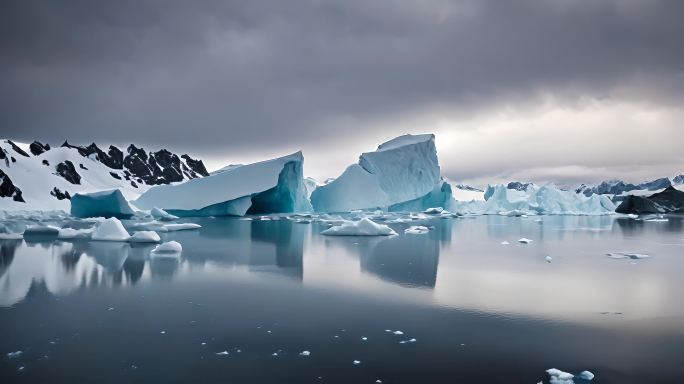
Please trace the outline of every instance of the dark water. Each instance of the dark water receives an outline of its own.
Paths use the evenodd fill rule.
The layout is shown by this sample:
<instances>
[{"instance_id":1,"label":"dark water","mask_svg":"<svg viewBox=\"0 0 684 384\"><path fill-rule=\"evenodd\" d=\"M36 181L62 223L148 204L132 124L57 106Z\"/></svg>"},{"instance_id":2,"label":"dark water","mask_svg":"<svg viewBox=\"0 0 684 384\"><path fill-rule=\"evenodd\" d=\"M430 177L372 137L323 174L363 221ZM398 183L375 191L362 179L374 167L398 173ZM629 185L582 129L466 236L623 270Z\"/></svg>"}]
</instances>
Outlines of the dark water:
<instances>
[{"instance_id":1,"label":"dark water","mask_svg":"<svg viewBox=\"0 0 684 384\"><path fill-rule=\"evenodd\" d=\"M184 249L180 259L150 257L151 248L106 242L2 241L0 272L0 383L202 383L376 383L528 383L549 382L545 370L554 367L568 372L593 371L596 383L681 383L684 376L684 224L677 216L664 223L600 217L513 218L489 216L483 217L429 221L435 228L423 235L403 235L404 224L391 224L401 235L390 238L326 237L318 235L326 224L218 219L195 220L203 229L165 234L163 239L180 241ZM611 259L604 253L616 251L640 252L652 256L643 260ZM522 236L535 240L526 246L515 242ZM8 357L12 351L23 351L19 357ZM385 331L402 330L403 336Z\"/></svg>"}]
</instances>

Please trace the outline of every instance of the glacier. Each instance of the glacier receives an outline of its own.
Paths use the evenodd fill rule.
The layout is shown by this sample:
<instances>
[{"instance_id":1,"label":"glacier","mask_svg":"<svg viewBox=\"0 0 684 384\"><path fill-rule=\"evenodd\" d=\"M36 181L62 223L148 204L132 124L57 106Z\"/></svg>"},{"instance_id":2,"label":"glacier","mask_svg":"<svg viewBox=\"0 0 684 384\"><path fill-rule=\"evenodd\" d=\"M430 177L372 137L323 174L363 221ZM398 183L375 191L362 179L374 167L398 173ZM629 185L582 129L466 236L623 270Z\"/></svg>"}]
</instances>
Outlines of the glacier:
<instances>
[{"instance_id":1,"label":"glacier","mask_svg":"<svg viewBox=\"0 0 684 384\"><path fill-rule=\"evenodd\" d=\"M131 203L140 209L148 210L159 208L172 215L182 217L195 216L242 216L250 214L305 212L311 211L311 206L307 198L307 191L303 179L303 156L300 151L290 155L251 164L227 167L206 177L193 179L180 184L154 186Z\"/></svg>"},{"instance_id":2,"label":"glacier","mask_svg":"<svg viewBox=\"0 0 684 384\"><path fill-rule=\"evenodd\" d=\"M317 187L311 194L311 204L316 212L346 212L359 209L387 208L392 205L420 198L431 192L440 181L440 171L435 144L434 134L413 135L407 134L381 144L376 151L363 153L359 158L358 163L350 165L339 177L326 184Z\"/></svg>"},{"instance_id":3,"label":"glacier","mask_svg":"<svg viewBox=\"0 0 684 384\"><path fill-rule=\"evenodd\" d=\"M106 217L104 218L115 217L121 219L127 219L133 216L135 212L131 207L120 190L116 189L92 193L77 193L71 199L71 215L78 218L99 217Z\"/></svg>"},{"instance_id":4,"label":"glacier","mask_svg":"<svg viewBox=\"0 0 684 384\"><path fill-rule=\"evenodd\" d=\"M531 185L525 190L508 189L506 185L501 184L488 187L485 194L486 200L482 201L475 200L468 202L452 200L449 211L461 214L486 214L511 216L530 215L605 215L614 214L616 207L609 197L604 195L596 195L586 196L580 193L562 190L552 184L548 184L541 187Z\"/></svg>"}]
</instances>

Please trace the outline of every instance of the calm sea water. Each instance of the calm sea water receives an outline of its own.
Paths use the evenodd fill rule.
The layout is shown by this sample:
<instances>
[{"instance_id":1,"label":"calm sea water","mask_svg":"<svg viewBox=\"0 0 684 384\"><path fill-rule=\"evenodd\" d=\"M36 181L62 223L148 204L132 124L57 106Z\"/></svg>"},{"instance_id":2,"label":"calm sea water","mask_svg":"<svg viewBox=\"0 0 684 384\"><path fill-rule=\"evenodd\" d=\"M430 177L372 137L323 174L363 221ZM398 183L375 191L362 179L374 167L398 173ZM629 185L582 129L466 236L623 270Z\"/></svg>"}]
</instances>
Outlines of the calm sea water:
<instances>
[{"instance_id":1,"label":"calm sea water","mask_svg":"<svg viewBox=\"0 0 684 384\"><path fill-rule=\"evenodd\" d=\"M681 383L684 372L684 224L680 216L657 222L607 217L567 217L517 218L487 216L471 218L435 219L422 223L435 227L423 235L404 235L407 224L391 224L400 234L391 238L329 237L319 235L325 223L300 224L288 220L262 221L216 218L189 220L203 225L200 230L164 234L164 239L181 242L184 251L178 259L149 256L152 247L103 242L1 241L0 262L0 383L203 383L409 383L548 383L545 369L554 368L576 373L587 369L597 375L593 383ZM618 251L640 252L652 256L641 260L608 258L605 253ZM520 237L532 238L532 244L518 244Z\"/></svg>"}]
</instances>

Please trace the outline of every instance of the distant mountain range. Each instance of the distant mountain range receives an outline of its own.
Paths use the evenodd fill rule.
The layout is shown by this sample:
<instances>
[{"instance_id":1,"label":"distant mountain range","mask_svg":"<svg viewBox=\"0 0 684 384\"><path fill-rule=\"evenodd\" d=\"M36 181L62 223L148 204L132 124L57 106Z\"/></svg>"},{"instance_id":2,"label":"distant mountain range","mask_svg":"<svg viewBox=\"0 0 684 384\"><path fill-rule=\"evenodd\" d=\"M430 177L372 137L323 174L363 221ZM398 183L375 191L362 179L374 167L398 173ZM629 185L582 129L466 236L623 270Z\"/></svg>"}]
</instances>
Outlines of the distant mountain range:
<instances>
[{"instance_id":1,"label":"distant mountain range","mask_svg":"<svg viewBox=\"0 0 684 384\"><path fill-rule=\"evenodd\" d=\"M54 148L49 145L36 141L30 144L16 143L10 140L1 140L0 145L0 209L68 209L68 201L74 193L119 188L130 197L134 197L147 190L150 186L178 182L209 175L201 160L194 159L185 154L179 156L165 149L149 152L132 144L123 151L115 146L110 146L104 150L94 143L87 146L75 146L66 141L59 147Z\"/></svg>"}]
</instances>

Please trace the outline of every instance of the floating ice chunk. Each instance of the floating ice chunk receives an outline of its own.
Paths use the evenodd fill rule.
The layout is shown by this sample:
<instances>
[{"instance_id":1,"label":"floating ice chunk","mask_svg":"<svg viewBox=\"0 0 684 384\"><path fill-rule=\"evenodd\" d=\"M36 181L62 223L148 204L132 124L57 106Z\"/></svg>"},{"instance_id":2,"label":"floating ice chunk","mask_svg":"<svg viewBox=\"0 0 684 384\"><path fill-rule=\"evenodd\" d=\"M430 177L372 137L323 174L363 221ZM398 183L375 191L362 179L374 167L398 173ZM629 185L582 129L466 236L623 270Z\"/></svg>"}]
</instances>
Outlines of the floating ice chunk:
<instances>
[{"instance_id":1,"label":"floating ice chunk","mask_svg":"<svg viewBox=\"0 0 684 384\"><path fill-rule=\"evenodd\" d=\"M152 253L157 254L177 254L182 252L182 248L181 244L175 241L168 241L170 242L165 242L155 247L152 251Z\"/></svg>"},{"instance_id":2,"label":"floating ice chunk","mask_svg":"<svg viewBox=\"0 0 684 384\"><path fill-rule=\"evenodd\" d=\"M554 368L546 370L550 377L550 384L574 384L574 375Z\"/></svg>"},{"instance_id":3,"label":"floating ice chunk","mask_svg":"<svg viewBox=\"0 0 684 384\"><path fill-rule=\"evenodd\" d=\"M229 352L226 350L223 351L215 353L216 355L223 356L229 355Z\"/></svg>"},{"instance_id":4,"label":"floating ice chunk","mask_svg":"<svg viewBox=\"0 0 684 384\"><path fill-rule=\"evenodd\" d=\"M533 240L526 238L522 237L524 238L519 239L518 242L524 244L528 244L532 242L533 242Z\"/></svg>"},{"instance_id":5,"label":"floating ice chunk","mask_svg":"<svg viewBox=\"0 0 684 384\"><path fill-rule=\"evenodd\" d=\"M553 368L546 371L550 377L549 384L575 384L574 379L579 379L585 381L591 381L595 376L592 372L588 371L583 371L577 375L576 375Z\"/></svg>"},{"instance_id":6,"label":"floating ice chunk","mask_svg":"<svg viewBox=\"0 0 684 384\"><path fill-rule=\"evenodd\" d=\"M403 335L404 333L402 331L398 330L396 331L394 331L393 334L398 335Z\"/></svg>"},{"instance_id":7,"label":"floating ice chunk","mask_svg":"<svg viewBox=\"0 0 684 384\"><path fill-rule=\"evenodd\" d=\"M179 218L178 216L172 215L168 213L162 209L157 207L153 207L150 211L150 215L154 218L161 221L169 221L174 220Z\"/></svg>"},{"instance_id":8,"label":"floating ice chunk","mask_svg":"<svg viewBox=\"0 0 684 384\"><path fill-rule=\"evenodd\" d=\"M359 360L353 360L353 365L357 365L361 364L361 361Z\"/></svg>"},{"instance_id":9,"label":"floating ice chunk","mask_svg":"<svg viewBox=\"0 0 684 384\"><path fill-rule=\"evenodd\" d=\"M341 224L327 229L320 233L324 235L339 236L381 236L396 235L395 231L386 225L378 224L367 218L364 218L358 221L345 221Z\"/></svg>"},{"instance_id":10,"label":"floating ice chunk","mask_svg":"<svg viewBox=\"0 0 684 384\"><path fill-rule=\"evenodd\" d=\"M429 208L423 211L423 213L428 214L434 215L435 214L441 214L444 210L444 208L442 207L431 207L433 208Z\"/></svg>"},{"instance_id":11,"label":"floating ice chunk","mask_svg":"<svg viewBox=\"0 0 684 384\"><path fill-rule=\"evenodd\" d=\"M160 236L154 231L136 231L128 240L132 242L143 243L157 243L161 241Z\"/></svg>"},{"instance_id":12,"label":"floating ice chunk","mask_svg":"<svg viewBox=\"0 0 684 384\"><path fill-rule=\"evenodd\" d=\"M362 342L363 341L367 341L369 339L366 337L361 337Z\"/></svg>"},{"instance_id":13,"label":"floating ice chunk","mask_svg":"<svg viewBox=\"0 0 684 384\"><path fill-rule=\"evenodd\" d=\"M23 353L24 352L20 350L18 351L10 352L6 354L9 359L12 359L20 357Z\"/></svg>"},{"instance_id":14,"label":"floating ice chunk","mask_svg":"<svg viewBox=\"0 0 684 384\"><path fill-rule=\"evenodd\" d=\"M403 340L399 342L400 344L413 343L417 341L415 338L414 338L407 340Z\"/></svg>"},{"instance_id":15,"label":"floating ice chunk","mask_svg":"<svg viewBox=\"0 0 684 384\"><path fill-rule=\"evenodd\" d=\"M164 330L160 331L160 334L166 334L166 331L162 331Z\"/></svg>"},{"instance_id":16,"label":"floating ice chunk","mask_svg":"<svg viewBox=\"0 0 684 384\"><path fill-rule=\"evenodd\" d=\"M91 236L95 228L78 229L68 228L63 228L59 230L57 238L62 240L73 239L90 239Z\"/></svg>"},{"instance_id":17,"label":"floating ice chunk","mask_svg":"<svg viewBox=\"0 0 684 384\"><path fill-rule=\"evenodd\" d=\"M27 227L24 231L23 236L28 237L34 236L35 237L54 237L58 236L60 229L54 226L48 225L32 225Z\"/></svg>"},{"instance_id":18,"label":"floating ice chunk","mask_svg":"<svg viewBox=\"0 0 684 384\"><path fill-rule=\"evenodd\" d=\"M581 379L591 381L595 376L592 372L588 371L584 370L586 371L583 371L577 375L575 376Z\"/></svg>"},{"instance_id":19,"label":"floating ice chunk","mask_svg":"<svg viewBox=\"0 0 684 384\"><path fill-rule=\"evenodd\" d=\"M627 214L626 216L631 219L638 219L639 217L639 215L635 214Z\"/></svg>"},{"instance_id":20,"label":"floating ice chunk","mask_svg":"<svg viewBox=\"0 0 684 384\"><path fill-rule=\"evenodd\" d=\"M500 243L502 245L507 245L511 244L507 241L505 240Z\"/></svg>"},{"instance_id":21,"label":"floating ice chunk","mask_svg":"<svg viewBox=\"0 0 684 384\"><path fill-rule=\"evenodd\" d=\"M92 240L109 241L127 241L130 236L119 220L115 217L111 217L102 221L98 226L92 233Z\"/></svg>"},{"instance_id":22,"label":"floating ice chunk","mask_svg":"<svg viewBox=\"0 0 684 384\"><path fill-rule=\"evenodd\" d=\"M382 380L379 379L375 381L375 383L380 384L382 383Z\"/></svg>"},{"instance_id":23,"label":"floating ice chunk","mask_svg":"<svg viewBox=\"0 0 684 384\"><path fill-rule=\"evenodd\" d=\"M606 253L606 257L607 256L614 259L621 259L625 258L634 259L632 260L640 259L649 258L650 256L646 254L631 252L614 252L610 253Z\"/></svg>"},{"instance_id":24,"label":"floating ice chunk","mask_svg":"<svg viewBox=\"0 0 684 384\"><path fill-rule=\"evenodd\" d=\"M104 191L93 193L77 193L71 199L71 216L82 218L91 217L115 217L121 219L128 219L134 215L134 211L129 205L122 192L118 189Z\"/></svg>"},{"instance_id":25,"label":"floating ice chunk","mask_svg":"<svg viewBox=\"0 0 684 384\"><path fill-rule=\"evenodd\" d=\"M310 356L311 353L309 352L311 351L305 350L303 351L298 355L303 356Z\"/></svg>"},{"instance_id":26,"label":"floating ice chunk","mask_svg":"<svg viewBox=\"0 0 684 384\"><path fill-rule=\"evenodd\" d=\"M404 230L405 235L406 234L424 234L429 232L429 228L424 226L412 226Z\"/></svg>"},{"instance_id":27,"label":"floating ice chunk","mask_svg":"<svg viewBox=\"0 0 684 384\"><path fill-rule=\"evenodd\" d=\"M551 263L553 259L552 258L552 257L547 255L545 258L545 260L547 263Z\"/></svg>"},{"instance_id":28,"label":"floating ice chunk","mask_svg":"<svg viewBox=\"0 0 684 384\"><path fill-rule=\"evenodd\" d=\"M194 223L179 223L175 224L166 224L162 227L162 231L164 232L168 232L184 230L190 230L197 229L201 228L201 225Z\"/></svg>"}]
</instances>

